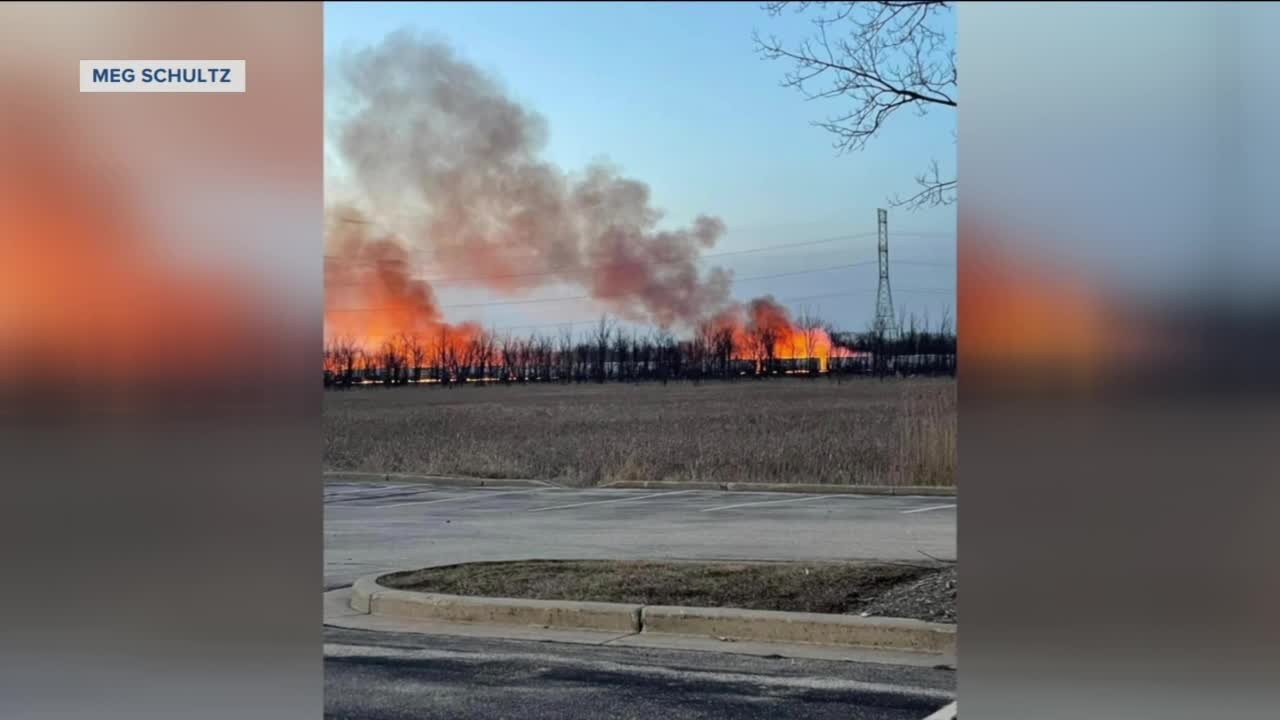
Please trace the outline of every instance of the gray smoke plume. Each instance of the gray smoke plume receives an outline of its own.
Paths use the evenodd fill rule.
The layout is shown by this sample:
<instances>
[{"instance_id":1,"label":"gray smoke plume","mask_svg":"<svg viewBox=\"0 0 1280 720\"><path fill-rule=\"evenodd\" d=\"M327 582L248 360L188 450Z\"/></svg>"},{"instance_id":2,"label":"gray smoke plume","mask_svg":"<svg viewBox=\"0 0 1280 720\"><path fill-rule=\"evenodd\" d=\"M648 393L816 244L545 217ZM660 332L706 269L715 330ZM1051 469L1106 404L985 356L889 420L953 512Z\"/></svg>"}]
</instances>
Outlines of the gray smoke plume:
<instances>
[{"instance_id":1,"label":"gray smoke plume","mask_svg":"<svg viewBox=\"0 0 1280 720\"><path fill-rule=\"evenodd\" d=\"M447 46L404 31L389 35L381 44L340 57L335 66L333 147L347 198L389 227L410 252L431 260L433 284L467 284L490 288L509 295L556 283L574 284L624 318L667 326L690 325L727 302L731 275L719 267L700 274L696 258L724 234L724 224L717 217L699 216L689 228L659 231L662 212L651 205L648 186L598 163L573 176L540 158L547 134L544 119L509 98L495 80L460 58Z\"/></svg>"}]
</instances>

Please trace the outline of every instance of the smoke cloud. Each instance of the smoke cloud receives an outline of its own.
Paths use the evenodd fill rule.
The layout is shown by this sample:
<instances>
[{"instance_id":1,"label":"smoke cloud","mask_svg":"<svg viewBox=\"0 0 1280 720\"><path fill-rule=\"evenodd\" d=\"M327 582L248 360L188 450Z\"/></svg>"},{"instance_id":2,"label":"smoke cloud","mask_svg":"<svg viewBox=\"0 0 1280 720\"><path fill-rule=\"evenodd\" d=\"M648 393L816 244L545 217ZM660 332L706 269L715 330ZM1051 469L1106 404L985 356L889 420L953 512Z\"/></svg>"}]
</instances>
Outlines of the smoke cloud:
<instances>
[{"instance_id":1,"label":"smoke cloud","mask_svg":"<svg viewBox=\"0 0 1280 720\"><path fill-rule=\"evenodd\" d=\"M431 331L443 323L432 288L425 282L412 276L409 253L393 234L376 235L374 223L353 207L341 205L329 209L325 271L326 307L326 334L363 341L375 341L393 337L401 333L421 333Z\"/></svg>"},{"instance_id":2,"label":"smoke cloud","mask_svg":"<svg viewBox=\"0 0 1280 720\"><path fill-rule=\"evenodd\" d=\"M373 47L345 55L333 66L331 149L347 206L331 205L327 279L348 289L329 293L332 325L358 326L357 314L337 312L336 307L395 307L388 317L361 319L379 325L429 326L443 321L429 283L483 287L511 296L545 285L572 284L622 318L659 325L692 327L728 303L731 274L720 267L701 272L697 257L721 238L726 229L719 218L700 215L688 228L659 230L663 212L652 206L649 187L600 162L572 175L541 158L548 132L543 118L510 98L492 77L460 58L447 46L402 30ZM420 262L431 264L432 278L414 277Z\"/></svg>"}]
</instances>

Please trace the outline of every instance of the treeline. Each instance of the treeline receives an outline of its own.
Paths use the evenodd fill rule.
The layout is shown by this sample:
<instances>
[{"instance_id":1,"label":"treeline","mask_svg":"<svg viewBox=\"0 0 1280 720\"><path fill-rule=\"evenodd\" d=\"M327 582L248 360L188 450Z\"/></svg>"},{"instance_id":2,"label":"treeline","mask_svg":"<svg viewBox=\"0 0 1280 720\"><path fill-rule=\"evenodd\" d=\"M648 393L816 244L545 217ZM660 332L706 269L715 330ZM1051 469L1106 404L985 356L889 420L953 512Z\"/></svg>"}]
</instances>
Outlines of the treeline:
<instances>
[{"instance_id":1,"label":"treeline","mask_svg":"<svg viewBox=\"0 0 1280 720\"><path fill-rule=\"evenodd\" d=\"M861 333L841 333L817 322L805 322L789 328L740 328L706 325L684 340L665 330L645 332L623 330L605 318L596 328L576 336L567 329L554 336L535 334L523 337L480 330L461 332L443 326L432 334L403 333L370 349L347 337L330 340L324 349L324 383L326 387L378 384L389 386L427 383L445 386L479 382L506 384L545 382L580 383L727 380L787 375L842 377L860 375L955 375L956 336L945 320L937 330L917 326L914 319L897 335L871 330Z\"/></svg>"},{"instance_id":2,"label":"treeline","mask_svg":"<svg viewBox=\"0 0 1280 720\"><path fill-rule=\"evenodd\" d=\"M894 375L943 375L954 376L956 371L957 337L946 317L937 328L930 328L927 323L918 323L915 316L900 321L900 331L894 335L875 328L862 333L831 333L833 345L850 352L853 357L837 358L832 361L832 373L851 373L881 376Z\"/></svg>"}]
</instances>

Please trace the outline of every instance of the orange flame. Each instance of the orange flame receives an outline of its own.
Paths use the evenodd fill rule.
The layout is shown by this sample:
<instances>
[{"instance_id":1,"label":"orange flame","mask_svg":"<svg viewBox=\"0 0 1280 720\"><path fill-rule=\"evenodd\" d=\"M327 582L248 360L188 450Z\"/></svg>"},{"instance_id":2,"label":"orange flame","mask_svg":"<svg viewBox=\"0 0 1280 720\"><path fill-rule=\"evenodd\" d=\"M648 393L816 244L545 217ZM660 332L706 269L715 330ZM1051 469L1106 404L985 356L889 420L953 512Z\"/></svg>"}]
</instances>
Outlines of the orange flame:
<instances>
[{"instance_id":1,"label":"orange flame","mask_svg":"<svg viewBox=\"0 0 1280 720\"><path fill-rule=\"evenodd\" d=\"M754 299L745 305L736 305L716 315L710 322L711 333L729 332L733 339L733 358L737 360L756 361L758 370L767 356L777 360L817 360L819 372L827 372L831 358L852 357L853 353L835 344L826 330L815 323L793 321L787 309L769 296Z\"/></svg>"}]
</instances>

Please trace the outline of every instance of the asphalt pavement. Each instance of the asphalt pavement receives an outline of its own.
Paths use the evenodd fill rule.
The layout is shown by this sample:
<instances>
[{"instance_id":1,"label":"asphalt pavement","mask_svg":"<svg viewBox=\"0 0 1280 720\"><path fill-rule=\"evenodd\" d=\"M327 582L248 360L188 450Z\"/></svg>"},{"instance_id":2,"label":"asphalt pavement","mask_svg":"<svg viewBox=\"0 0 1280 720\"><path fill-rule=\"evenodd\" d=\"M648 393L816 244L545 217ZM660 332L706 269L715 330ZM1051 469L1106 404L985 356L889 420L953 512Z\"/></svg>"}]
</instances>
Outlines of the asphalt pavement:
<instances>
[{"instance_id":1,"label":"asphalt pavement","mask_svg":"<svg viewBox=\"0 0 1280 720\"><path fill-rule=\"evenodd\" d=\"M548 487L447 488L401 482L361 483L325 483L325 589L342 588L365 574L451 563L537 558L840 560L871 559L914 561L956 558L956 499L940 497L833 495L694 490L565 489ZM955 698L954 668L740 652L593 644L364 629L325 627L326 717L374 720L447 718L451 720L580 720L613 719L716 720L796 718L855 720L922 720Z\"/></svg>"},{"instance_id":2,"label":"asphalt pavement","mask_svg":"<svg viewBox=\"0 0 1280 720\"><path fill-rule=\"evenodd\" d=\"M528 488L445 488L398 483L329 483L325 487L325 589L342 587L367 574L439 564L533 558L631 559L904 560L952 559L956 558L956 499L942 497L831 495L710 491Z\"/></svg>"},{"instance_id":3,"label":"asphalt pavement","mask_svg":"<svg viewBox=\"0 0 1280 720\"><path fill-rule=\"evenodd\" d=\"M761 657L724 653L581 645L346 630L327 627L325 634L325 717L376 720L603 720L777 720L784 717L817 720L921 720L954 699L955 671L848 662Z\"/></svg>"}]
</instances>

